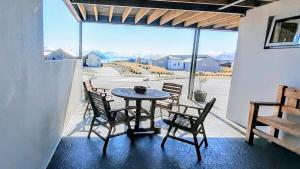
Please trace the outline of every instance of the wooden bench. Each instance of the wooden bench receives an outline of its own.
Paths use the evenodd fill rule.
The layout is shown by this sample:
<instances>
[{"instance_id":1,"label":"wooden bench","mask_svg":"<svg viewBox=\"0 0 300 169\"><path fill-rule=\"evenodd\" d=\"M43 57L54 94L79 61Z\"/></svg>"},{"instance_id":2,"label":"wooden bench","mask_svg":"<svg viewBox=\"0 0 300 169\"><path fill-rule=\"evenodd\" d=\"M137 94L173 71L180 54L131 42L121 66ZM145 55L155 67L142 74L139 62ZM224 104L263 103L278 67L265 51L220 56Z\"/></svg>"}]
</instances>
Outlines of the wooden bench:
<instances>
[{"instance_id":1,"label":"wooden bench","mask_svg":"<svg viewBox=\"0 0 300 169\"><path fill-rule=\"evenodd\" d=\"M296 116L300 116L300 89L291 88L286 86L280 85L278 88L277 98L276 102L264 102L250 101L250 109L249 113L247 131L246 136L246 140L249 144L253 144L254 134L286 148L300 155L300 147L297 146L287 141L278 138L279 131L282 131L298 137L300 137L300 122L290 120L283 118L283 113L287 113L287 114ZM259 116L258 114L260 106L274 106L274 112L272 116ZM270 126L270 133L268 134L257 129L256 130L256 126Z\"/></svg>"}]
</instances>

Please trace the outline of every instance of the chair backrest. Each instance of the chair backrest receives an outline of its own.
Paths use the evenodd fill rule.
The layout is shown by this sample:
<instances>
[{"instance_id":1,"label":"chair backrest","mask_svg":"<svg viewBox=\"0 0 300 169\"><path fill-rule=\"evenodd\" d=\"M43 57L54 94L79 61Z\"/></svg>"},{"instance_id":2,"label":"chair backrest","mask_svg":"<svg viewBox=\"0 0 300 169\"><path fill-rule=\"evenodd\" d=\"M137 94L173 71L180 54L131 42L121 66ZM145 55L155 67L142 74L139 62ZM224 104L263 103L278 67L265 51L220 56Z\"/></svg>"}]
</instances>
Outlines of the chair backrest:
<instances>
[{"instance_id":1,"label":"chair backrest","mask_svg":"<svg viewBox=\"0 0 300 169\"><path fill-rule=\"evenodd\" d=\"M164 91L169 92L171 96L175 96L175 99L178 100L179 100L182 90L182 85L177 84L173 83L164 83L163 86L162 91Z\"/></svg>"},{"instance_id":2,"label":"chair backrest","mask_svg":"<svg viewBox=\"0 0 300 169\"><path fill-rule=\"evenodd\" d=\"M85 98L88 100L89 100L88 93L89 90L88 89L86 82L83 82L84 94Z\"/></svg>"},{"instance_id":3,"label":"chair backrest","mask_svg":"<svg viewBox=\"0 0 300 169\"><path fill-rule=\"evenodd\" d=\"M275 108L275 115L279 116L277 117L282 117L282 113L285 113L293 115L300 116L300 89L298 89L286 86L280 85L278 88L277 98L277 102L278 102L281 104L278 111Z\"/></svg>"},{"instance_id":4,"label":"chair backrest","mask_svg":"<svg viewBox=\"0 0 300 169\"><path fill-rule=\"evenodd\" d=\"M196 127L197 126L203 123L207 115L211 110L214 105L214 104L216 100L216 98L212 98L208 103L207 102L203 110L199 115L199 117L196 123Z\"/></svg>"},{"instance_id":5,"label":"chair backrest","mask_svg":"<svg viewBox=\"0 0 300 169\"><path fill-rule=\"evenodd\" d=\"M111 121L112 120L111 116L109 112L110 108L109 109L108 104L105 98L105 97L102 96L92 91L88 91L88 94L89 100L91 104L92 110L93 108L94 115L103 118L105 120Z\"/></svg>"},{"instance_id":6,"label":"chair backrest","mask_svg":"<svg viewBox=\"0 0 300 169\"><path fill-rule=\"evenodd\" d=\"M88 90L89 91L93 90L93 86L91 80L90 79L85 82L86 84L86 86Z\"/></svg>"}]
</instances>

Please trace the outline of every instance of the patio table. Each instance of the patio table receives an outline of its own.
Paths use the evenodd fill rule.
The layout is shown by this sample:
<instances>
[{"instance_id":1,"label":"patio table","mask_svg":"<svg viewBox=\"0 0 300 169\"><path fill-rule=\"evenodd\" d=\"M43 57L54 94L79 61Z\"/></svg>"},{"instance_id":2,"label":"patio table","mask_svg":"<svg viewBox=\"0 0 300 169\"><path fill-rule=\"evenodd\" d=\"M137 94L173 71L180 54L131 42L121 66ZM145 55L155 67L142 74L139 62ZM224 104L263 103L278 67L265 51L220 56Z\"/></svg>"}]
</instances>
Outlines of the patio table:
<instances>
[{"instance_id":1,"label":"patio table","mask_svg":"<svg viewBox=\"0 0 300 169\"><path fill-rule=\"evenodd\" d=\"M135 100L136 104L136 109L135 116L136 116L135 120L135 124L134 131L133 129L134 134L149 132L153 132L153 134L157 134L160 133L160 128L155 128L154 125L154 118L156 101L158 100L162 100L166 99L170 97L170 93L155 89L148 89L144 94L140 94L134 91L134 89L130 88L115 88L111 90L112 95L123 98L126 102L126 107L129 106L129 100ZM146 119L150 119L150 128L140 128L141 113L142 107L142 102L143 100L147 100L151 101L151 105L150 109L149 116L145 116L148 118Z\"/></svg>"}]
</instances>

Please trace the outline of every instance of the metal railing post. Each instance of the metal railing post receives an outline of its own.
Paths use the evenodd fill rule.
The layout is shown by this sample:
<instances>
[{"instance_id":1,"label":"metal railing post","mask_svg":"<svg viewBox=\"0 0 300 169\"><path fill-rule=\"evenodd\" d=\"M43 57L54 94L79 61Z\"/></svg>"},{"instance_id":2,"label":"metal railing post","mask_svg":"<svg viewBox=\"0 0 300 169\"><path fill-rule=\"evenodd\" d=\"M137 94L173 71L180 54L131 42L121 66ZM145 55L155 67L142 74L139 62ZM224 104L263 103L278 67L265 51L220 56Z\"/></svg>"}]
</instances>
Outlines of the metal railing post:
<instances>
[{"instance_id":1,"label":"metal railing post","mask_svg":"<svg viewBox=\"0 0 300 169\"><path fill-rule=\"evenodd\" d=\"M82 22L79 22L79 58L82 59Z\"/></svg>"},{"instance_id":2,"label":"metal railing post","mask_svg":"<svg viewBox=\"0 0 300 169\"><path fill-rule=\"evenodd\" d=\"M192 99L193 95L194 87L195 77L197 62L198 51L200 35L200 28L196 28L194 34L193 51L191 60L190 75L189 80L188 95L188 99Z\"/></svg>"}]
</instances>

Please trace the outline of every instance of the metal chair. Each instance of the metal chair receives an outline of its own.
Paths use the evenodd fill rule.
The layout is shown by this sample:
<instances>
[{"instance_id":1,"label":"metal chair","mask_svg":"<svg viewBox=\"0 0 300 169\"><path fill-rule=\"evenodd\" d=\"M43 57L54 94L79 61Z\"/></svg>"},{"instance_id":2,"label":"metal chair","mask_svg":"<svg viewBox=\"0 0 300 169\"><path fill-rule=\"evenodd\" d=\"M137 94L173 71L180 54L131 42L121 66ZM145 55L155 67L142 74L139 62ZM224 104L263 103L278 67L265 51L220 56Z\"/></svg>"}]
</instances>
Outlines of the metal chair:
<instances>
[{"instance_id":1,"label":"metal chair","mask_svg":"<svg viewBox=\"0 0 300 169\"><path fill-rule=\"evenodd\" d=\"M162 119L162 110L172 110L173 105L174 106L177 106L179 112L179 102L182 90L182 85L177 84L173 83L164 83L162 89L162 91L165 91L170 93L171 97L165 100L159 101L156 102L156 108L160 108L160 113Z\"/></svg>"},{"instance_id":2,"label":"metal chair","mask_svg":"<svg viewBox=\"0 0 300 169\"><path fill-rule=\"evenodd\" d=\"M166 141L168 137L169 137L173 139L187 143L195 146L196 152L197 153L198 161L201 161L201 156L199 148L200 148L204 141L206 148L208 144L204 127L204 121L207 115L210 111L214 104L216 100L214 97L210 102L208 102L204 108L192 107L193 106L179 105L184 107L184 111L183 113L171 111L168 112L172 115L167 119L162 120L167 124L169 125L168 131L161 144L162 149L163 148ZM178 129L182 130L185 132L191 133L193 136L193 141L186 140L175 135ZM198 110L198 112L199 116L189 115L191 114L185 114L185 113L189 107L190 108ZM198 144L197 136L199 133L203 135L203 140L199 143ZM170 136L170 132L174 127L174 134Z\"/></svg>"},{"instance_id":3,"label":"metal chair","mask_svg":"<svg viewBox=\"0 0 300 169\"><path fill-rule=\"evenodd\" d=\"M131 133L130 121L133 120L133 117L128 116L128 108L118 109L112 110L108 105L109 103L107 102L105 97L97 93L90 91L88 91L88 95L90 102L94 115L91 124L90 129L88 134L88 138L90 138L90 136L91 132L92 132L102 139L104 142L103 150L103 154L106 154L106 149L110 138L118 136L123 134L127 134L131 137L132 131ZM96 126L102 126L108 129L108 132L106 137L101 136L97 131L92 128ZM127 131L116 134L114 134L116 129L115 130L115 126L119 125L122 124L126 125L128 129Z\"/></svg>"}]
</instances>

